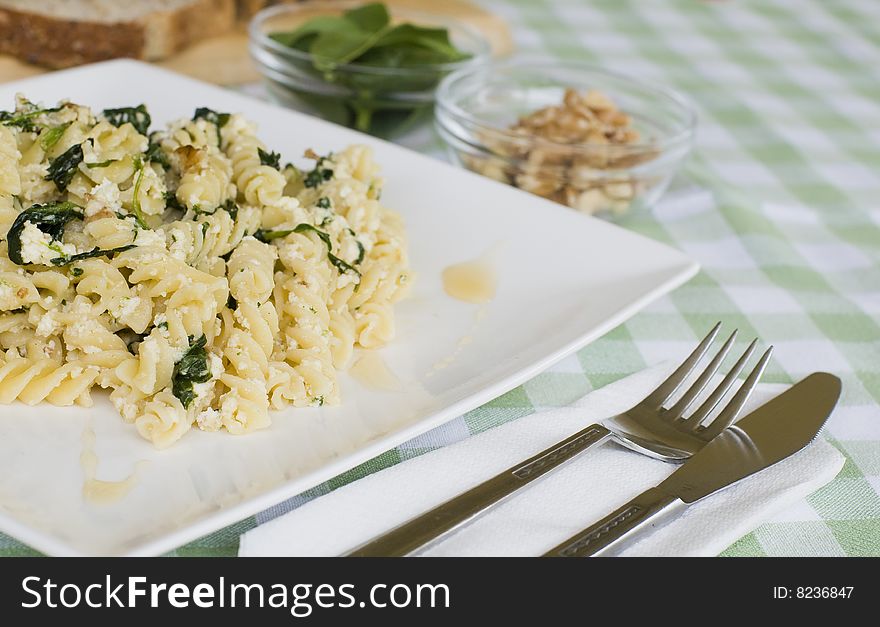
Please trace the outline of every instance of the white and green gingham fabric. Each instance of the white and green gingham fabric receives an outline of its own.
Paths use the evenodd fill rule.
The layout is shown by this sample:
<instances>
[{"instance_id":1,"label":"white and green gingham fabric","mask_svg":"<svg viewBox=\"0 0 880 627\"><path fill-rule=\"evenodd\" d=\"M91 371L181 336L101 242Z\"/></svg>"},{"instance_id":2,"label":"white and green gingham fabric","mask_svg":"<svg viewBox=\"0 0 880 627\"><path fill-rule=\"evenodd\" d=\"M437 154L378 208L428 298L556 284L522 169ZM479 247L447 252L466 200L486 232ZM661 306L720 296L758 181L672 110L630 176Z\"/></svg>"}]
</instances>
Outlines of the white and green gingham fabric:
<instances>
[{"instance_id":1,"label":"white and green gingham fabric","mask_svg":"<svg viewBox=\"0 0 880 627\"><path fill-rule=\"evenodd\" d=\"M676 185L653 211L625 217L621 225L679 248L702 263L703 271L693 280L588 347L502 397L280 505L173 552L177 555L235 555L240 533L361 476L546 407L564 405L587 392L654 363L683 356L716 320L741 330L741 338L759 337L777 347L765 380L790 383L815 370L829 370L844 379L844 395L825 435L848 459L843 471L832 483L729 547L723 556L880 556L880 132L880 2L869 0L801 0L704 2L691 0L481 0L485 7L503 16L511 26L518 51L584 61L665 83L691 96L698 105L701 125L694 156ZM0 554L28 554L29 548L0 535ZM435 138L419 147L443 155Z\"/></svg>"}]
</instances>

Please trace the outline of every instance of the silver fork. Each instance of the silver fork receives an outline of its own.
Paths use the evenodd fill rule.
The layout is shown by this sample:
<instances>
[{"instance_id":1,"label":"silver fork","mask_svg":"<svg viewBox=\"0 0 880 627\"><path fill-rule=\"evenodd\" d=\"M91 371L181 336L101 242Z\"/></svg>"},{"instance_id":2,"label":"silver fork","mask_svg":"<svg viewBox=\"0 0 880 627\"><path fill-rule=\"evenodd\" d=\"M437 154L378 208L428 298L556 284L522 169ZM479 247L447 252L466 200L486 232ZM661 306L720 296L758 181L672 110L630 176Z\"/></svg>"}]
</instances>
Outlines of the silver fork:
<instances>
[{"instance_id":1,"label":"silver fork","mask_svg":"<svg viewBox=\"0 0 880 627\"><path fill-rule=\"evenodd\" d=\"M761 376L770 358L772 347L767 349L734 395L713 419L708 418L730 390L756 348L757 339L753 340L720 383L693 413L685 415L720 367L736 339L737 331L733 332L684 394L670 407L664 407L705 356L720 330L719 322L676 370L650 394L628 411L591 425L532 457L359 547L347 555L354 556L403 556L428 545L455 531L536 479L588 449L609 439L640 453L668 462L680 462L691 456L733 423Z\"/></svg>"}]
</instances>

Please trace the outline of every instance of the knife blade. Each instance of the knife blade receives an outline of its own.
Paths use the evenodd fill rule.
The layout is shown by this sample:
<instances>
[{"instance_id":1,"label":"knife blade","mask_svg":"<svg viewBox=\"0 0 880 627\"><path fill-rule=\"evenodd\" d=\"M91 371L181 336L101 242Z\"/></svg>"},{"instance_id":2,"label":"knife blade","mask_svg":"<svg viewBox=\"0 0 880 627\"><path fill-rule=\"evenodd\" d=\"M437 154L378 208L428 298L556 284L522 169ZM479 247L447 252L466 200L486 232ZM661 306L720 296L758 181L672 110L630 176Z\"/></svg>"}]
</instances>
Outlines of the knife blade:
<instances>
[{"instance_id":1,"label":"knife blade","mask_svg":"<svg viewBox=\"0 0 880 627\"><path fill-rule=\"evenodd\" d=\"M841 382L836 376L826 373L814 373L732 425L693 456L661 483L641 494L605 518L550 550L545 557L572 557L615 554L630 544L635 537L646 530L667 522L684 508L788 457L805 447L816 437L836 404L841 390Z\"/></svg>"}]
</instances>

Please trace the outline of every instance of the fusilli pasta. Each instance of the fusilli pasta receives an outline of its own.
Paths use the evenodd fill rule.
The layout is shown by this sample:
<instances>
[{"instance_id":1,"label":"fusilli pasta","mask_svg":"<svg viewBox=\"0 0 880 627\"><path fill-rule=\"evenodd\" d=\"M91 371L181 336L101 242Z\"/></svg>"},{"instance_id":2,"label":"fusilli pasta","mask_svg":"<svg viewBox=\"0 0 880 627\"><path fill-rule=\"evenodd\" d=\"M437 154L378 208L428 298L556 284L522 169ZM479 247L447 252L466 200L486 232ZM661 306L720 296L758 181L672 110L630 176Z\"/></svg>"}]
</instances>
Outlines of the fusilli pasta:
<instances>
[{"instance_id":1,"label":"fusilli pasta","mask_svg":"<svg viewBox=\"0 0 880 627\"><path fill-rule=\"evenodd\" d=\"M160 447L171 445L192 428L241 434L268 426L272 410L339 403L337 372L350 364L355 348L377 348L394 336L393 304L403 296L410 281L402 220L379 202L382 180L369 148L357 145L323 157L306 150L311 168L286 165L258 139L255 126L240 115L202 109L151 134L149 114L144 106L96 112L68 101L47 108L18 96L14 110L0 113L0 403L89 405L93 387L109 389L111 402L140 435Z\"/></svg>"}]
</instances>

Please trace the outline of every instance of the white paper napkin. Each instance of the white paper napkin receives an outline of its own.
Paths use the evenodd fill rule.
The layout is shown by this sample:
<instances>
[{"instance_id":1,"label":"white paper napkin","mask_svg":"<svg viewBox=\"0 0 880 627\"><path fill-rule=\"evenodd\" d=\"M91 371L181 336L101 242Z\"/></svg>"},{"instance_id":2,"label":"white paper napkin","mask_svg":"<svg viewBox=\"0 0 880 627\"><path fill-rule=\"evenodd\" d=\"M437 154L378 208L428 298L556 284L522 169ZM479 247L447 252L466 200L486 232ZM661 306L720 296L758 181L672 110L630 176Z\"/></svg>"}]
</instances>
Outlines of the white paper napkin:
<instances>
[{"instance_id":1,"label":"white paper napkin","mask_svg":"<svg viewBox=\"0 0 880 627\"><path fill-rule=\"evenodd\" d=\"M591 423L629 408L669 374L671 365L648 369L591 393L570 406L536 413L368 476L314 500L241 536L240 556L321 556L342 554L547 447ZM670 475L675 466L645 457L609 442L584 454L546 476L457 533L423 553L434 556L538 556ZM835 448L821 438L792 457L690 507L680 518L646 536L623 554L634 556L714 556L774 514L831 481L843 466L844 458ZM748 412L786 389L784 385L760 385L746 408Z\"/></svg>"}]
</instances>

